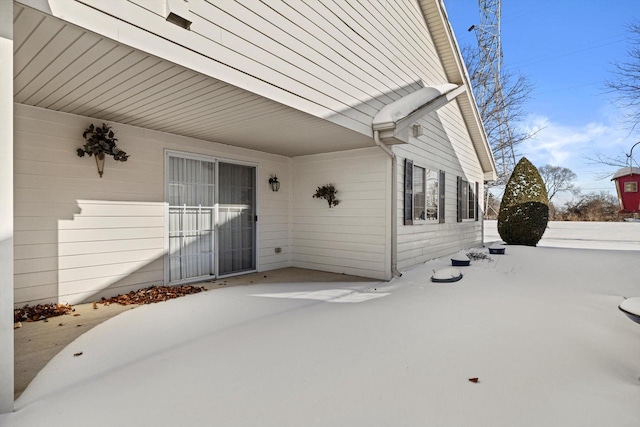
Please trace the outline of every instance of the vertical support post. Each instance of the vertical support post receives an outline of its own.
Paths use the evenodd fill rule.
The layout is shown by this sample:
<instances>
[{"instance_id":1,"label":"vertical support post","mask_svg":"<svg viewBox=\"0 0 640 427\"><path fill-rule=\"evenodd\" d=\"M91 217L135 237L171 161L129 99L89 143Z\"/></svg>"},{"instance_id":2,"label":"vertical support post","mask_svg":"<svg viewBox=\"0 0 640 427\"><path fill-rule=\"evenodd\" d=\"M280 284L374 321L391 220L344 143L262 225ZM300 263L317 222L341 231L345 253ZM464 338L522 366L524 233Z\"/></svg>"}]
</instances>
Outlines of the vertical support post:
<instances>
[{"instance_id":1,"label":"vertical support post","mask_svg":"<svg viewBox=\"0 0 640 427\"><path fill-rule=\"evenodd\" d=\"M14 341L13 318L14 293L13 214L13 58L13 0L0 0L0 380L0 414L14 411Z\"/></svg>"}]
</instances>

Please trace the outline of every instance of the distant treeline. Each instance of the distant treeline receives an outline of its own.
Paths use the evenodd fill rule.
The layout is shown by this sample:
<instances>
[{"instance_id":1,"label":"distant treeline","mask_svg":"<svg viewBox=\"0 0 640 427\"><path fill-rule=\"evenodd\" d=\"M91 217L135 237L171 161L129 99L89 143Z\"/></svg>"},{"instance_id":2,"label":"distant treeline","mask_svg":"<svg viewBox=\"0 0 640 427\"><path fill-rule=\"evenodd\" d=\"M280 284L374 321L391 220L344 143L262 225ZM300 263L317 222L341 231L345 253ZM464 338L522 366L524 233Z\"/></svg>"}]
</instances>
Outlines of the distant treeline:
<instances>
[{"instance_id":1,"label":"distant treeline","mask_svg":"<svg viewBox=\"0 0 640 427\"><path fill-rule=\"evenodd\" d=\"M618 198L610 193L604 192L593 192L579 195L570 201L559 207L551 203L550 206L549 219L557 221L622 221L626 218L633 217L633 214L619 214L620 207ZM500 200L490 196L489 203L485 219L497 219L497 213L499 209Z\"/></svg>"}]
</instances>

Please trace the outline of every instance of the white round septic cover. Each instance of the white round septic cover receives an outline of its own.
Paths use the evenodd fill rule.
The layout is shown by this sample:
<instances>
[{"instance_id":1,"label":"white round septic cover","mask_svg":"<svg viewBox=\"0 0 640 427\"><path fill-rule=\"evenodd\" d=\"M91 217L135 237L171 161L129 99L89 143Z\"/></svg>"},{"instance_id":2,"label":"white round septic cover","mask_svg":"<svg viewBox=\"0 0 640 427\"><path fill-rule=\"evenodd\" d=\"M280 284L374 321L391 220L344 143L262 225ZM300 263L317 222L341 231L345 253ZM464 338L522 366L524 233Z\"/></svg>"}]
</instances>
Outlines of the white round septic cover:
<instances>
[{"instance_id":1,"label":"white round septic cover","mask_svg":"<svg viewBox=\"0 0 640 427\"><path fill-rule=\"evenodd\" d=\"M431 278L432 281L437 282L454 282L462 278L462 274L459 269L454 268L451 267L443 269L434 272L433 276Z\"/></svg>"},{"instance_id":2,"label":"white round septic cover","mask_svg":"<svg viewBox=\"0 0 640 427\"><path fill-rule=\"evenodd\" d=\"M640 317L640 297L632 297L634 298L629 298L623 301L618 307L623 311L639 317Z\"/></svg>"}]
</instances>

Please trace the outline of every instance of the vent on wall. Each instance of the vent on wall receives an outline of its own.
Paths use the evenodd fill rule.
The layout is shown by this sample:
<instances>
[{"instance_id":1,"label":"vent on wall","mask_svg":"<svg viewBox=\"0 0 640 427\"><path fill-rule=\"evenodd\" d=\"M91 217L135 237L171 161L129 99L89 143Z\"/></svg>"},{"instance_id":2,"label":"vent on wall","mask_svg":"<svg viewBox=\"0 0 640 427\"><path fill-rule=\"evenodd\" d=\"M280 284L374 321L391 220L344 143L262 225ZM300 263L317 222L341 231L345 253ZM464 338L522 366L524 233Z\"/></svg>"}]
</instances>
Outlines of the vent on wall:
<instances>
[{"instance_id":1,"label":"vent on wall","mask_svg":"<svg viewBox=\"0 0 640 427\"><path fill-rule=\"evenodd\" d=\"M190 29L191 21L185 18L190 16L191 12L190 13L189 2L186 0L166 0L165 5L165 10L166 20L182 28L186 29Z\"/></svg>"},{"instance_id":2,"label":"vent on wall","mask_svg":"<svg viewBox=\"0 0 640 427\"><path fill-rule=\"evenodd\" d=\"M187 20L188 19L183 18L172 12L170 12L165 20L185 29L189 29L191 24L191 21Z\"/></svg>"}]
</instances>

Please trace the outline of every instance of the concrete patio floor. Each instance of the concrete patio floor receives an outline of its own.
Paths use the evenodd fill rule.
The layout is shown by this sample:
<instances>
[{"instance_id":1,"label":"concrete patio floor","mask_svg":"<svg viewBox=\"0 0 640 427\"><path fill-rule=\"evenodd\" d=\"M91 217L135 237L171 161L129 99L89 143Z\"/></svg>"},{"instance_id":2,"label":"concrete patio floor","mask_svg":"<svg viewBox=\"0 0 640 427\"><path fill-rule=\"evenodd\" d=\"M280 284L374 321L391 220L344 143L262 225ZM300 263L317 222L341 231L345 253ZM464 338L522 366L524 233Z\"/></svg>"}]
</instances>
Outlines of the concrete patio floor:
<instances>
[{"instance_id":1,"label":"concrete patio floor","mask_svg":"<svg viewBox=\"0 0 640 427\"><path fill-rule=\"evenodd\" d=\"M246 426L458 426L638 426L640 328L616 308L625 298L640 295L638 252L508 246L506 254L476 261L464 269L464 278L452 284L434 283L428 280L435 270L450 266L449 256L403 271L403 276L388 282L349 282L341 275L337 282L303 283L262 283L255 286L232 286L123 312L85 333L63 349L40 372L16 402L14 413L0 415L0 427L28 427L62 423L66 426L198 426L205 425Z\"/></svg>"},{"instance_id":2,"label":"concrete patio floor","mask_svg":"<svg viewBox=\"0 0 640 427\"><path fill-rule=\"evenodd\" d=\"M106 306L99 304L97 309L93 309L93 302L75 305L73 314L50 318L46 321L30 322L23 322L21 328L14 330L15 354L15 373L14 398L17 399L35 377L54 356L81 335L103 322L125 311L137 308L139 305L124 306L117 304L113 304ZM371 282L376 280L353 276L296 268L285 268L264 272L259 272L199 283L197 285L204 286L208 291L233 286L246 286L256 284L280 283L347 282Z\"/></svg>"}]
</instances>

